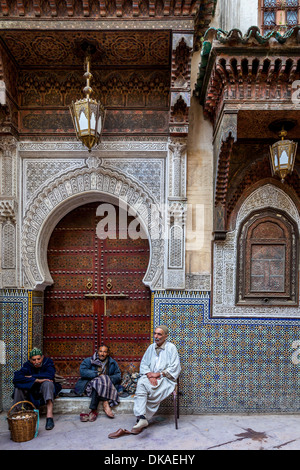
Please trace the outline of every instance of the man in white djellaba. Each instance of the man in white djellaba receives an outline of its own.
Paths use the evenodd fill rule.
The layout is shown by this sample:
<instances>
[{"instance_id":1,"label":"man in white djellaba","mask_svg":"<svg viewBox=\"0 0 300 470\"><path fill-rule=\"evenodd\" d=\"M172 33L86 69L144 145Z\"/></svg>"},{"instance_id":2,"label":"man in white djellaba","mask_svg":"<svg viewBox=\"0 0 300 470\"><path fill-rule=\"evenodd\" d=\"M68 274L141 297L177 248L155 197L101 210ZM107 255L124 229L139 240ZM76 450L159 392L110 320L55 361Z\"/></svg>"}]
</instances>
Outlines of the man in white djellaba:
<instances>
[{"instance_id":1,"label":"man in white djellaba","mask_svg":"<svg viewBox=\"0 0 300 470\"><path fill-rule=\"evenodd\" d=\"M180 361L177 349L175 345L167 340L169 333L168 327L163 324L155 328L154 337L154 343L148 347L142 359L140 366L140 377L138 381L134 401L134 414L137 418L137 421L130 432L135 433L139 433L144 428L148 426L148 421L157 411L162 401L166 398L174 391L181 369Z\"/></svg>"}]
</instances>

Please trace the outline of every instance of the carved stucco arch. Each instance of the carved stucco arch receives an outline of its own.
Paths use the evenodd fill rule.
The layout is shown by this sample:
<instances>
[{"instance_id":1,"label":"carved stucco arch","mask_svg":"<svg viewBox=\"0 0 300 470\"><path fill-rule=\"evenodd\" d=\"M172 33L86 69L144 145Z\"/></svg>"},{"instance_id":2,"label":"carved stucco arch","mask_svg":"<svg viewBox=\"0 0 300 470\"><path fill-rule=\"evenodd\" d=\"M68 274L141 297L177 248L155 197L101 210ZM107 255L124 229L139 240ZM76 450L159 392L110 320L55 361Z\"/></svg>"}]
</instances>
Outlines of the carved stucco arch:
<instances>
[{"instance_id":1,"label":"carved stucco arch","mask_svg":"<svg viewBox=\"0 0 300 470\"><path fill-rule=\"evenodd\" d=\"M164 257L163 227L161 209L157 204L154 198L144 186L117 171L103 168L84 168L69 172L54 180L37 195L26 212L21 233L21 246L24 287L36 290L44 290L46 286L51 285L53 281L50 274L47 261L47 248L50 237L59 220L72 210L81 205L94 201L116 203L121 202L128 205L135 213L147 235L150 247L150 257L148 267L143 282L152 289L158 286L161 281L162 273L162 261Z\"/></svg>"},{"instance_id":2,"label":"carved stucco arch","mask_svg":"<svg viewBox=\"0 0 300 470\"><path fill-rule=\"evenodd\" d=\"M252 211L271 207L275 209L280 209L282 210L292 217L299 227L300 223L299 213L294 202L288 194L278 187L272 184L266 184L258 188L248 196L239 209L236 221L235 233L237 234L242 223Z\"/></svg>"},{"instance_id":3,"label":"carved stucco arch","mask_svg":"<svg viewBox=\"0 0 300 470\"><path fill-rule=\"evenodd\" d=\"M273 184L268 183L252 191L243 202L238 211L235 225L232 231L228 232L225 241L219 241L214 243L213 266L213 294L212 317L235 317L244 318L248 317L269 318L300 318L300 314L299 307L295 307L291 306L287 308L279 306L268 307L262 306L258 307L250 306L239 306L235 305L236 293L237 247L239 230L243 223L253 212L270 208L279 210L288 215L293 221L299 229L300 227L300 217L299 212L295 203L289 195L280 188Z\"/></svg>"}]
</instances>

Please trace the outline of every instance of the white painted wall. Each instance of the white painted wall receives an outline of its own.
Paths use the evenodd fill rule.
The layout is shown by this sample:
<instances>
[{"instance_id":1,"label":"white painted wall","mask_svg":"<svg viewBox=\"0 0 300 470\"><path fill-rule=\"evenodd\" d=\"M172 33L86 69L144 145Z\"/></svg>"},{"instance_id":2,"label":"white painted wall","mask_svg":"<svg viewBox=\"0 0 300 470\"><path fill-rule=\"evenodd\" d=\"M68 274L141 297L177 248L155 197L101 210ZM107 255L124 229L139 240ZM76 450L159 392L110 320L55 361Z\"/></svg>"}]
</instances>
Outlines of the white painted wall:
<instances>
[{"instance_id":1,"label":"white painted wall","mask_svg":"<svg viewBox=\"0 0 300 470\"><path fill-rule=\"evenodd\" d=\"M212 27L219 28L226 31L236 28L241 30L244 35L251 26L260 26L258 23L258 15L259 7L258 9L259 0L218 0L215 16L211 24Z\"/></svg>"}]
</instances>

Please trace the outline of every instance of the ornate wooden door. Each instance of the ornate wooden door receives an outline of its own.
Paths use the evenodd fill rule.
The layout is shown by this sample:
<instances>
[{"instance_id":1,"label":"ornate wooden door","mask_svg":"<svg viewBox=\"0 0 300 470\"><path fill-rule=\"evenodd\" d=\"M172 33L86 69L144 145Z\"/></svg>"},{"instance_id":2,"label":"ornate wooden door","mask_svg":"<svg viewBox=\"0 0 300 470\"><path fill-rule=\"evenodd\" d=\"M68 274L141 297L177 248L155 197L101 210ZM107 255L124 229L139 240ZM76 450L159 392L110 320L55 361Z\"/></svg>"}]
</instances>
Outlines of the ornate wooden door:
<instances>
[{"instance_id":1,"label":"ornate wooden door","mask_svg":"<svg viewBox=\"0 0 300 470\"><path fill-rule=\"evenodd\" d=\"M97 225L101 219L95 214L100 203L92 203L77 208L64 217L55 228L50 239L48 249L48 262L54 284L45 290L44 341L44 354L53 358L58 373L67 379L66 388L73 387L79 375L79 365L83 359L93 354L100 344L105 343L111 348L111 354L118 362L122 371L126 370L132 362L138 370L140 360L150 341L150 326L151 304L150 291L142 282L149 260L149 244L146 238L131 239L121 232L117 222L116 227L117 238L100 239L97 234ZM116 221L119 221L119 210L115 205ZM127 217L128 226L133 218ZM107 294L106 299L102 294Z\"/></svg>"}]
</instances>

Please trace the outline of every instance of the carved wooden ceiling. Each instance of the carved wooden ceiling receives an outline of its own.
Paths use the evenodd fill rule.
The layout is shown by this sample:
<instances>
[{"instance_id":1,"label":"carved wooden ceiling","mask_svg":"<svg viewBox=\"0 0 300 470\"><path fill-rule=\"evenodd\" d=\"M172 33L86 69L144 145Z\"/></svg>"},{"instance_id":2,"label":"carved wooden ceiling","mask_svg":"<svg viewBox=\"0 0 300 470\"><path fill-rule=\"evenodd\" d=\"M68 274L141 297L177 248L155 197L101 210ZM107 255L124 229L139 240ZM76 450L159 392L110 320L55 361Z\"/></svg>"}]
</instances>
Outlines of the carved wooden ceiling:
<instances>
[{"instance_id":1,"label":"carved wooden ceiling","mask_svg":"<svg viewBox=\"0 0 300 470\"><path fill-rule=\"evenodd\" d=\"M0 9L2 17L42 17L51 18L62 17L99 18L114 17L118 18L131 17L158 17L181 16L190 16L196 14L201 3L215 3L212 1L208 2L204 2L200 0L140 0L59 0L35 0L31 1L25 0L1 0L0 5Z\"/></svg>"},{"instance_id":2,"label":"carved wooden ceiling","mask_svg":"<svg viewBox=\"0 0 300 470\"><path fill-rule=\"evenodd\" d=\"M151 57L147 54L148 40L159 30L194 31L194 48L199 49L201 38L207 29L214 14L217 0L0 0L0 24L1 38L11 50L15 59L24 66L43 61L48 65L54 65L56 58L59 62L66 59L70 62L74 58L72 65L76 63L80 56L76 47L79 39L94 39L95 43L101 36L101 31L112 29L109 33L103 36L104 41L102 45L97 48L99 62L103 65L111 61L114 65L120 57L122 62L130 60L141 60L145 64ZM165 41L160 42L161 38L157 37L155 41L150 43L153 51L159 42L162 50L153 52L157 58L159 52L159 60L164 52ZM132 35L132 30L142 30L139 35ZM115 51L107 51L113 41ZM50 64L44 58L48 52ZM114 38L115 33L119 38ZM149 31L150 35L144 33Z\"/></svg>"},{"instance_id":3,"label":"carved wooden ceiling","mask_svg":"<svg viewBox=\"0 0 300 470\"><path fill-rule=\"evenodd\" d=\"M10 124L17 134L35 137L75 135L68 107L72 101L83 97L84 77L84 53L80 45L86 41L96 46L91 65L93 98L101 100L107 110L104 132L109 135L129 132L141 134L168 134L172 132L182 135L187 133L190 87L190 66L196 22L197 36L211 17L216 0L108 0L19 0L5 1L0 2L0 79L5 83L6 105L0 112L0 126Z\"/></svg>"},{"instance_id":4,"label":"carved wooden ceiling","mask_svg":"<svg viewBox=\"0 0 300 470\"><path fill-rule=\"evenodd\" d=\"M280 120L284 121L293 121L295 124L293 128L289 130L287 138L292 139L299 139L300 133L300 122L299 109L290 110L286 109L283 110L278 108L271 110L260 109L258 113L251 110L240 110L238 114L237 129L237 135L238 139L243 139L247 141L253 139L257 140L262 139L268 142L272 143L279 139L279 136L273 131L269 129L270 123Z\"/></svg>"},{"instance_id":5,"label":"carved wooden ceiling","mask_svg":"<svg viewBox=\"0 0 300 470\"><path fill-rule=\"evenodd\" d=\"M161 67L170 67L170 31L65 31L9 31L0 31L0 38L17 67L23 69L33 67L41 69L46 67L65 68L83 68L84 53L81 48L81 44L86 41L95 45L96 50L92 57L93 69L104 66Z\"/></svg>"}]
</instances>

